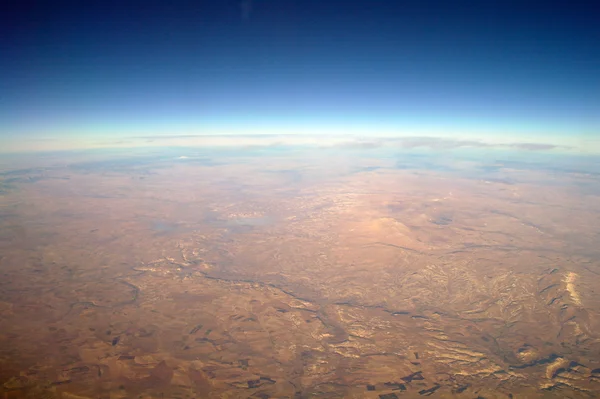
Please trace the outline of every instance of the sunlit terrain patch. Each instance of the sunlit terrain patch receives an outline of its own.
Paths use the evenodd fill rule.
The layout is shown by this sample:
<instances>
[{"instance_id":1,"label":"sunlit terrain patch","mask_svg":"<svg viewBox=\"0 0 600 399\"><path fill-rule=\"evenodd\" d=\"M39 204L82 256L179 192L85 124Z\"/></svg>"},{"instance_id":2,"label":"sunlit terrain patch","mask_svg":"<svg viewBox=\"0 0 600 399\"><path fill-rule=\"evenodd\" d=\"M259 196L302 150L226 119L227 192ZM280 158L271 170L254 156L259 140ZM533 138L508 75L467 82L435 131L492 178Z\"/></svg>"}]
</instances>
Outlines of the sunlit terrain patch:
<instances>
[{"instance_id":1,"label":"sunlit terrain patch","mask_svg":"<svg viewBox=\"0 0 600 399\"><path fill-rule=\"evenodd\" d=\"M572 272L568 272L568 273L565 277L566 288L573 302L578 305L581 305L581 300L575 288L575 283L578 277L577 273Z\"/></svg>"}]
</instances>

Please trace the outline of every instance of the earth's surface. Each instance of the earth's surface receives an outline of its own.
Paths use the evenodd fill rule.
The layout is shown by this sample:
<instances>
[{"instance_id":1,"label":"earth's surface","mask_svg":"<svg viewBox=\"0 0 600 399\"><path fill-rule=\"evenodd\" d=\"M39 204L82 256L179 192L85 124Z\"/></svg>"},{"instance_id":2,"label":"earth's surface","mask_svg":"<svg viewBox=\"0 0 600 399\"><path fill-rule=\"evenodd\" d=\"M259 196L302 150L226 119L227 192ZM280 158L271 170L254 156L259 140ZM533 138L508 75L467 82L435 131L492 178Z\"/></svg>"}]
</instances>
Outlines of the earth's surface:
<instances>
[{"instance_id":1,"label":"earth's surface","mask_svg":"<svg viewBox=\"0 0 600 399\"><path fill-rule=\"evenodd\" d=\"M597 159L536 154L395 151L378 149L273 148L230 150L162 150L147 154L91 153L14 158L4 163L0 180L0 384L3 397L92 398L403 398L428 396L442 398L595 397L600 389L600 164Z\"/></svg>"}]
</instances>

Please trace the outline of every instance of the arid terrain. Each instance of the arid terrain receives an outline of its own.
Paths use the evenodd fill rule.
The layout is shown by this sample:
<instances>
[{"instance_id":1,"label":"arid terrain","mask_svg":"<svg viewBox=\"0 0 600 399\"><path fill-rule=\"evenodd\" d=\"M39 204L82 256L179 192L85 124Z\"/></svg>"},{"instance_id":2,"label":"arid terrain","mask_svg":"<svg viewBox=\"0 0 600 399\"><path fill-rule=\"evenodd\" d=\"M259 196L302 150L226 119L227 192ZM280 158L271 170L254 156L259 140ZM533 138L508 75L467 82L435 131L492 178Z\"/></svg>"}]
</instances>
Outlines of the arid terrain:
<instances>
[{"instance_id":1,"label":"arid terrain","mask_svg":"<svg viewBox=\"0 0 600 399\"><path fill-rule=\"evenodd\" d=\"M378 154L378 150L338 149L264 149L195 153L191 151L137 156L66 155L15 162L5 162L0 177L0 392L4 398L382 398L485 398L600 397L600 177L589 168L595 160L527 163L497 156L483 159L445 155Z\"/></svg>"}]
</instances>

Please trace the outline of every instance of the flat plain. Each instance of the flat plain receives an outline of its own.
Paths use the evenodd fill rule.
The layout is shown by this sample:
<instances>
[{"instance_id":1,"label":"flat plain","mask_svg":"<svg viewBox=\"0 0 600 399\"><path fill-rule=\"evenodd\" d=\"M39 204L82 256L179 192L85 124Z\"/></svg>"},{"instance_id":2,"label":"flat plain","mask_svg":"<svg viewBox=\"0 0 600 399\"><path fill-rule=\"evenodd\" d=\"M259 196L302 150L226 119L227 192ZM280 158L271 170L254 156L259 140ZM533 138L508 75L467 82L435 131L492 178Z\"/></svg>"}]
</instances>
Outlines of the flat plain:
<instances>
[{"instance_id":1,"label":"flat plain","mask_svg":"<svg viewBox=\"0 0 600 399\"><path fill-rule=\"evenodd\" d=\"M0 392L7 398L382 398L489 398L598 397L600 387L600 176L584 167L590 160L568 162L570 169L541 163L435 155L377 154L378 150L328 149L247 149L236 152L172 153L90 160L84 156L57 157L28 168L4 167L0 180Z\"/></svg>"}]
</instances>

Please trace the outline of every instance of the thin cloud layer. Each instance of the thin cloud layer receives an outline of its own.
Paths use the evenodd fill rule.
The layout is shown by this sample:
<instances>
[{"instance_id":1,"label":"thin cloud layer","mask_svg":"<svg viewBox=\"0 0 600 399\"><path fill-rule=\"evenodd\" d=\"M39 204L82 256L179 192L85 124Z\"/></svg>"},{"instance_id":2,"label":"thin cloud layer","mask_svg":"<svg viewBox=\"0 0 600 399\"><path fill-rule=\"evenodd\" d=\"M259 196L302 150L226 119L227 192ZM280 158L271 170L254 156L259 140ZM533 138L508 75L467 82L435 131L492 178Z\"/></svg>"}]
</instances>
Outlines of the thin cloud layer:
<instances>
[{"instance_id":1,"label":"thin cloud layer","mask_svg":"<svg viewBox=\"0 0 600 399\"><path fill-rule=\"evenodd\" d=\"M547 143L530 143L526 142L502 143L492 143L475 140L449 139L445 138L426 136L413 136L412 137L382 138L370 140L359 139L341 142L334 146L341 148L360 148L364 149L384 147L399 147L405 149L427 148L435 150L450 150L464 148L510 148L531 151L547 151L557 149L573 149L570 147Z\"/></svg>"},{"instance_id":2,"label":"thin cloud layer","mask_svg":"<svg viewBox=\"0 0 600 399\"><path fill-rule=\"evenodd\" d=\"M370 137L350 135L284 134L255 134L207 135L197 134L179 135L147 135L123 137L119 139L105 140L92 139L86 140L38 140L35 147L30 143L13 143L0 148L0 152L8 152L23 151L26 147L29 151L82 149L89 148L131 148L148 146L153 147L160 146L191 147L228 146L234 147L279 146L293 146L297 145L318 148L360 149L395 148L407 150L416 149L429 149L439 151L445 151L468 148L507 149L526 151L547 151L558 150L581 151L582 147L539 142L489 142L473 139L455 139L443 137L425 136L383 137Z\"/></svg>"},{"instance_id":3,"label":"thin cloud layer","mask_svg":"<svg viewBox=\"0 0 600 399\"><path fill-rule=\"evenodd\" d=\"M532 143L515 143L509 146L520 149L535 151L551 150L554 149L561 148L561 146L553 145L554 144Z\"/></svg>"},{"instance_id":4,"label":"thin cloud layer","mask_svg":"<svg viewBox=\"0 0 600 399\"><path fill-rule=\"evenodd\" d=\"M456 139L428 136L386 137L378 137L370 138L333 135L287 135L283 134L245 135L234 134L230 135L176 135L144 136L131 138L163 143L198 145L266 145L270 146L285 145L312 145L323 148L370 149L385 147L393 147L407 149L427 148L434 150L449 150L465 148L509 148L530 151L546 151L558 149L572 149L572 147L547 143L516 142L502 143L491 143L478 140Z\"/></svg>"}]
</instances>

